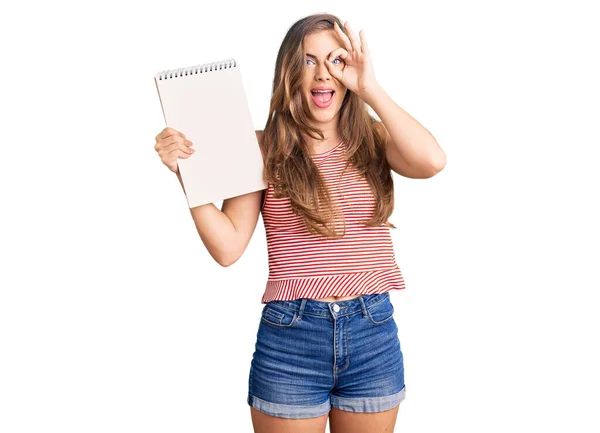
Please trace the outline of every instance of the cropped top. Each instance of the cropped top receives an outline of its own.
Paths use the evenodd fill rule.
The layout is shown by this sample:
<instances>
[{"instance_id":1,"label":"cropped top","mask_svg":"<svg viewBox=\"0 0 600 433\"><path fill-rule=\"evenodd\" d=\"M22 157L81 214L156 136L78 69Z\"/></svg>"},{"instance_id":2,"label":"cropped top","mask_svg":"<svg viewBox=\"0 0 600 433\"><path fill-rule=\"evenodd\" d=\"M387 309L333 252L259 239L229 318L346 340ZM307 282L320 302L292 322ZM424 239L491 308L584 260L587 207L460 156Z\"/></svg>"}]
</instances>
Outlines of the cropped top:
<instances>
[{"instance_id":1,"label":"cropped top","mask_svg":"<svg viewBox=\"0 0 600 433\"><path fill-rule=\"evenodd\" d=\"M329 239L323 236L310 233L301 217L292 212L289 197L275 198L272 184L267 188L261 210L267 239L269 273L264 293L261 300L262 304L275 300L293 300L301 298L316 299L331 296L346 296L381 293L394 289L405 289L405 282L396 261L389 227L384 224L378 227L369 227L362 223L372 217L375 203L374 196L366 179L351 165L346 168L346 161L341 158L346 147L343 141L325 153L310 155L322 176L333 201L341 205L346 225L345 235L339 239ZM343 223L335 225L336 233L343 229Z\"/></svg>"}]
</instances>

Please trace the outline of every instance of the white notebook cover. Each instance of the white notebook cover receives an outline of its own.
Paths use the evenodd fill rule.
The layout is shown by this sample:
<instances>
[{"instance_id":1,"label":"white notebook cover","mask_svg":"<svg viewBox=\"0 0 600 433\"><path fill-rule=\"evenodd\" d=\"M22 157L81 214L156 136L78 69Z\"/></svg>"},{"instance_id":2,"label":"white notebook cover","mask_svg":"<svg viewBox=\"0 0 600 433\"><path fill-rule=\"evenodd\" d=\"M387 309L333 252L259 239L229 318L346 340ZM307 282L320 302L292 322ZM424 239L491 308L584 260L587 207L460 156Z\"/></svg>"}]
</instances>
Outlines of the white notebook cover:
<instances>
[{"instance_id":1,"label":"white notebook cover","mask_svg":"<svg viewBox=\"0 0 600 433\"><path fill-rule=\"evenodd\" d=\"M234 59L225 61L165 71L156 74L155 80L166 124L184 134L192 142L195 153L186 158L178 158L177 162L190 208L265 189L269 186L263 181L263 161L246 97L240 67Z\"/></svg>"}]
</instances>

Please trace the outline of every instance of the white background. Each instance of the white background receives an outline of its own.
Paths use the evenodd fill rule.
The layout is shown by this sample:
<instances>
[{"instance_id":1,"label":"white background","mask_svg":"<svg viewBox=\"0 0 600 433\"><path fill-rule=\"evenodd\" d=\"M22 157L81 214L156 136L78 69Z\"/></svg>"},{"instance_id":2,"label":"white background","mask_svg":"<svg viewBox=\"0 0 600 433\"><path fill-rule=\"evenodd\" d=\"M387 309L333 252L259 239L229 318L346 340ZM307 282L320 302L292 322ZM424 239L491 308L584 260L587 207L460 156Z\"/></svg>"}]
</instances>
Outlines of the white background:
<instances>
[{"instance_id":1,"label":"white background","mask_svg":"<svg viewBox=\"0 0 600 433\"><path fill-rule=\"evenodd\" d=\"M460 431L464 432L599 431L598 315L599 255L598 171L600 72L597 61L599 30L591 1L416 1L306 1L299 3L223 2L31 2L4 8L2 32L2 171L0 334L0 432L251 432L250 409L246 402L249 369L262 307L260 301L268 274L266 242L262 217L243 257L230 268L219 267L198 237L177 177L163 165L154 150L154 138L165 126L153 78L161 70L233 58L244 68L244 81L256 130L265 128L277 49L293 22L312 13L331 12L366 32L378 81L396 102L429 129L447 154L447 167L432 179L416 180L394 175L396 207L390 220L399 228L392 231L397 261L405 278L407 289L391 293L404 356L407 393L395 425L398 432Z\"/></svg>"}]
</instances>

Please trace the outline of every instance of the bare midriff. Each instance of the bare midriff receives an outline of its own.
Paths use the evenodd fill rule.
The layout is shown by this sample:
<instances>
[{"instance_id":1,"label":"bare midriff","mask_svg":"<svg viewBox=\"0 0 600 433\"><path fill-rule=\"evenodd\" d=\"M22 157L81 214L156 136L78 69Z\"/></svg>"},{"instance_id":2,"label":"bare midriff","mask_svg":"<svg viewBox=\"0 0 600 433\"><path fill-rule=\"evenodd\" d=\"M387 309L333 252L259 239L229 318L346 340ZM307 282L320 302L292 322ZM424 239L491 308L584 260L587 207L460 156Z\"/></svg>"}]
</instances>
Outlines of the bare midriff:
<instances>
[{"instance_id":1,"label":"bare midriff","mask_svg":"<svg viewBox=\"0 0 600 433\"><path fill-rule=\"evenodd\" d=\"M353 296L344 297L340 296L333 296L322 298L316 298L318 299L311 298L312 300L324 302L336 302L343 301L351 299L357 298L361 295L355 295Z\"/></svg>"}]
</instances>

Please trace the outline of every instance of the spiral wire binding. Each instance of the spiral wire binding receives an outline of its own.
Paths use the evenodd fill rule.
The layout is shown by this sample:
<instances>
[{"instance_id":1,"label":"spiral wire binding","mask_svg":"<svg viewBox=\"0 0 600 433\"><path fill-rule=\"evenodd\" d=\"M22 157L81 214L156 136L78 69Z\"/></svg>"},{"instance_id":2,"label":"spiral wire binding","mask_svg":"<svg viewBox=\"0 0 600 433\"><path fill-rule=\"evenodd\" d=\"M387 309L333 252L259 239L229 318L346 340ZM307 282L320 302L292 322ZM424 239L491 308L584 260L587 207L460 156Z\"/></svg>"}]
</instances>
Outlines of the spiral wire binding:
<instances>
[{"instance_id":1,"label":"spiral wire binding","mask_svg":"<svg viewBox=\"0 0 600 433\"><path fill-rule=\"evenodd\" d=\"M160 80L167 79L171 79L189 75L205 73L213 71L237 67L237 62L233 59L229 59L220 61L187 67L180 68L162 71L155 76Z\"/></svg>"}]
</instances>

